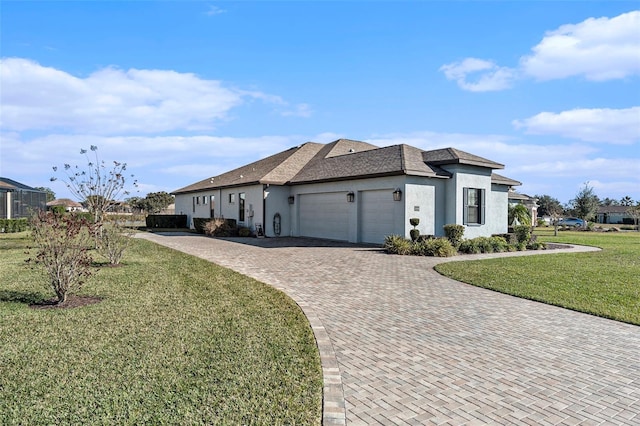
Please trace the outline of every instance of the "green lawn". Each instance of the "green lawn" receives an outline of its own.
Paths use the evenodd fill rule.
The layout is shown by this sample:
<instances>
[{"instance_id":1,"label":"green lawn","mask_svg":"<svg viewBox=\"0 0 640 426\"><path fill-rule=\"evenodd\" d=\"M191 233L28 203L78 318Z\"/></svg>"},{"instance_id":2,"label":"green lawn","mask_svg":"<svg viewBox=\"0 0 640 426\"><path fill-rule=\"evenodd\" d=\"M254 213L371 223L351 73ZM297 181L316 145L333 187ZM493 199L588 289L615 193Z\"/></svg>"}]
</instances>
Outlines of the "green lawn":
<instances>
[{"instance_id":1,"label":"green lawn","mask_svg":"<svg viewBox=\"0 0 640 426\"><path fill-rule=\"evenodd\" d=\"M0 424L319 424L321 419L322 371L312 330L298 306L283 293L249 278L199 259L141 240L134 240L125 257L122 268L101 268L81 290L80 294L101 296L103 302L82 308L38 310L30 309L29 303L53 297L41 273L26 268L24 249L29 240L23 234L0 234Z\"/></svg>"},{"instance_id":2,"label":"green lawn","mask_svg":"<svg viewBox=\"0 0 640 426\"><path fill-rule=\"evenodd\" d=\"M640 325L640 232L601 233L561 231L557 237L553 237L553 229L543 228L536 231L539 241L571 243L601 247L601 252L555 254L445 263L437 266L436 270L442 274L463 282L521 297L621 321Z\"/></svg>"}]
</instances>

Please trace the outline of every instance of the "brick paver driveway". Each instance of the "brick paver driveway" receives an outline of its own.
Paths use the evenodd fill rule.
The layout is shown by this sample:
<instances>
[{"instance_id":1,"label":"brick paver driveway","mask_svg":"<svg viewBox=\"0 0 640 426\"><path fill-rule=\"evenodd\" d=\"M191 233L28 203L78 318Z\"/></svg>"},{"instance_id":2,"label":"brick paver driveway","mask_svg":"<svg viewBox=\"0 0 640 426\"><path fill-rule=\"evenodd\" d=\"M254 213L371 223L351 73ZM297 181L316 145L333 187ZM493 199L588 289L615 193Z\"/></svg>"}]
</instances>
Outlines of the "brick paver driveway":
<instances>
[{"instance_id":1,"label":"brick paver driveway","mask_svg":"<svg viewBox=\"0 0 640 426\"><path fill-rule=\"evenodd\" d=\"M286 292L303 308L313 327L321 350L325 383L324 424L541 424L607 424L640 425L640 327L625 324L509 296L463 284L440 276L431 268L440 259L387 255L374 248L332 244L302 239L222 240L193 235L171 235L143 234L143 238L196 255L260 280Z\"/></svg>"}]
</instances>

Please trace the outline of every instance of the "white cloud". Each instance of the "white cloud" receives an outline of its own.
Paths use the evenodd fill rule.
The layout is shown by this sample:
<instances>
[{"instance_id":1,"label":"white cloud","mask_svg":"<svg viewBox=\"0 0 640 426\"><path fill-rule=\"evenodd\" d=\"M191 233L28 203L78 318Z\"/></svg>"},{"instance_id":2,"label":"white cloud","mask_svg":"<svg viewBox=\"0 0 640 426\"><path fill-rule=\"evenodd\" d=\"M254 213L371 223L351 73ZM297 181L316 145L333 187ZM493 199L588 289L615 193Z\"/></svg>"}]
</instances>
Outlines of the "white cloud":
<instances>
[{"instance_id":1,"label":"white cloud","mask_svg":"<svg viewBox=\"0 0 640 426\"><path fill-rule=\"evenodd\" d=\"M532 48L532 54L521 57L518 68L501 67L492 61L470 57L458 62L443 65L440 69L449 80L453 80L464 90L477 92L509 89L518 76L525 75L541 81L566 78L573 76L584 76L587 80L600 81L624 78L640 74L640 11L633 11L611 18L590 18L580 23L563 25L557 29L546 33L541 42ZM475 81L469 81L469 76L476 76Z\"/></svg>"},{"instance_id":2,"label":"white cloud","mask_svg":"<svg viewBox=\"0 0 640 426\"><path fill-rule=\"evenodd\" d=\"M590 18L580 23L564 25L553 31L548 32L539 44L532 48L533 54L521 58L521 67L525 73L539 80L549 80L581 75L589 80L600 81L623 78L640 73L640 11L633 11L611 18Z\"/></svg>"},{"instance_id":3,"label":"white cloud","mask_svg":"<svg viewBox=\"0 0 640 426\"><path fill-rule=\"evenodd\" d=\"M208 16L213 16L221 14L227 11L218 7L213 5L209 5L208 10L204 13Z\"/></svg>"},{"instance_id":4,"label":"white cloud","mask_svg":"<svg viewBox=\"0 0 640 426\"><path fill-rule=\"evenodd\" d=\"M279 97L254 91L248 92L225 87L221 81L203 79L193 74L162 70L149 70L106 68L96 71L83 79L50 67L44 67L35 62L19 58L7 58L0 61L0 84L3 88L0 100L3 109L0 125L3 129L20 131L29 130L57 129L77 133L89 133L102 135L117 134L144 134L165 132L178 129L187 131L212 130L220 122L228 119L227 115L230 110L253 98L266 102L280 104L284 102Z\"/></svg>"},{"instance_id":5,"label":"white cloud","mask_svg":"<svg viewBox=\"0 0 640 426\"><path fill-rule=\"evenodd\" d=\"M618 144L630 144L640 140L640 106L624 109L576 109L557 113L543 112L526 119L513 121L513 125L517 128L523 128L527 134L549 134L591 142L604 142Z\"/></svg>"},{"instance_id":6,"label":"white cloud","mask_svg":"<svg viewBox=\"0 0 640 426\"><path fill-rule=\"evenodd\" d=\"M509 68L497 66L494 62L475 58L467 58L462 61L443 65L439 70L444 72L447 79L456 81L459 87L465 90L476 92L495 91L507 89L511 86L516 77L516 71ZM470 76L478 76L473 83L469 81Z\"/></svg>"},{"instance_id":7,"label":"white cloud","mask_svg":"<svg viewBox=\"0 0 640 426\"><path fill-rule=\"evenodd\" d=\"M285 111L284 110L280 115L285 116L303 117L307 118L311 116L313 111L312 110L308 104L300 104L296 105L294 109Z\"/></svg>"}]
</instances>

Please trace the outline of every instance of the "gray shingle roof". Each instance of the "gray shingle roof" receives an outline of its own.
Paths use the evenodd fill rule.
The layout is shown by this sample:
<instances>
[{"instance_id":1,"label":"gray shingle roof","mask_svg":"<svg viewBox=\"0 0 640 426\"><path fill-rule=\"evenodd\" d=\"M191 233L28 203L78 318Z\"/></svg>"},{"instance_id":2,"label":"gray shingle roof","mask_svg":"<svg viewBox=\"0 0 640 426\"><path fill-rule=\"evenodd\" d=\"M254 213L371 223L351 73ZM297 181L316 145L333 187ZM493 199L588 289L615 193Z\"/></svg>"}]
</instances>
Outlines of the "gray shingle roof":
<instances>
[{"instance_id":1,"label":"gray shingle roof","mask_svg":"<svg viewBox=\"0 0 640 426\"><path fill-rule=\"evenodd\" d=\"M522 183L518 181L509 178L498 174L496 173L492 173L491 177L492 183L513 186L518 186L522 185Z\"/></svg>"},{"instance_id":2,"label":"gray shingle roof","mask_svg":"<svg viewBox=\"0 0 640 426\"><path fill-rule=\"evenodd\" d=\"M8 178L0 177L0 188L6 190L10 191L20 189L24 190L28 190L36 192L43 192L16 181Z\"/></svg>"},{"instance_id":3,"label":"gray shingle roof","mask_svg":"<svg viewBox=\"0 0 640 426\"><path fill-rule=\"evenodd\" d=\"M424 160L434 165L463 164L486 167L494 169L503 169L505 165L453 148L443 148L424 152L423 155Z\"/></svg>"},{"instance_id":4,"label":"gray shingle roof","mask_svg":"<svg viewBox=\"0 0 640 426\"><path fill-rule=\"evenodd\" d=\"M396 145L380 148L368 143L346 139L340 139L327 144L309 142L228 172L221 175L209 178L177 190L173 194L186 193L204 190L252 184L297 184L367 178L379 176L406 175L428 176L438 178L446 178L452 175L439 166L451 164L465 164L494 169L504 168L504 165L452 148L426 151L407 145ZM519 182L500 176L492 177L492 183L520 186Z\"/></svg>"},{"instance_id":5,"label":"gray shingle roof","mask_svg":"<svg viewBox=\"0 0 640 426\"><path fill-rule=\"evenodd\" d=\"M325 145L317 143L309 142L287 150L241 167L217 176L211 177L174 191L173 194L187 193L210 189L214 189L226 187L260 183L285 184Z\"/></svg>"}]
</instances>

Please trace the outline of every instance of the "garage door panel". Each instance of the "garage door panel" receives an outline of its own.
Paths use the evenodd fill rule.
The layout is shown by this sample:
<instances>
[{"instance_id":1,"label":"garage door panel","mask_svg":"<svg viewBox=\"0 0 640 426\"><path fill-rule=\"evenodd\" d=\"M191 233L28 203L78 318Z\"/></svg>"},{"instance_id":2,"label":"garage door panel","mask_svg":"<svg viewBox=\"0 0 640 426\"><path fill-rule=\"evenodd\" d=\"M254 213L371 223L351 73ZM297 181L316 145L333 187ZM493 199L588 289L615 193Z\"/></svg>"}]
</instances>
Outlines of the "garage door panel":
<instances>
[{"instance_id":1,"label":"garage door panel","mask_svg":"<svg viewBox=\"0 0 640 426\"><path fill-rule=\"evenodd\" d=\"M385 237L394 233L394 203L391 192L387 190L378 190L376 191L363 191L360 195L360 212L361 236L360 241L368 243L382 243Z\"/></svg>"},{"instance_id":2,"label":"garage door panel","mask_svg":"<svg viewBox=\"0 0 640 426\"><path fill-rule=\"evenodd\" d=\"M310 237L340 240L348 240L348 220L349 206L346 200L344 193L321 193L317 194L304 194L299 196L300 202L300 235Z\"/></svg>"}]
</instances>

